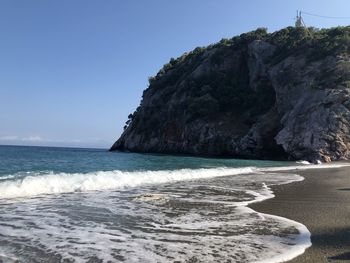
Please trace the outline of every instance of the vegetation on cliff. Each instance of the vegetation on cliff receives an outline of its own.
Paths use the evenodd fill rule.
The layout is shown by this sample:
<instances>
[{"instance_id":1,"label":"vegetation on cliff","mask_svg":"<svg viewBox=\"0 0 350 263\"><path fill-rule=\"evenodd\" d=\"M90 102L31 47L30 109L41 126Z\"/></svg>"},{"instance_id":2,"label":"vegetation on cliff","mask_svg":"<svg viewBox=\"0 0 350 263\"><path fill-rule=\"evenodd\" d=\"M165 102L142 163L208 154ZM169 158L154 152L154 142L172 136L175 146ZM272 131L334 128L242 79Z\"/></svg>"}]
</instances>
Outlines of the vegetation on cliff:
<instances>
[{"instance_id":1,"label":"vegetation on cliff","mask_svg":"<svg viewBox=\"0 0 350 263\"><path fill-rule=\"evenodd\" d=\"M261 158L273 158L277 156L285 158L301 158L307 155L325 159L329 151L322 148L322 143L315 149L310 146L300 146L302 154L296 153L285 145L276 141L277 136L285 127L284 119L290 115L293 105L289 102L298 103L298 97L294 98L294 94L317 94L313 90L327 91L331 89L348 91L350 84L350 27L338 27L329 29L303 28L288 27L270 34L263 28L228 39L223 39L218 43L204 48L200 47L175 59L173 58L153 77L149 77L149 86L143 93L141 104L134 113L129 115L125 128L125 132L111 149L115 149L148 152L167 152L216 155L230 155L238 157ZM341 154L332 155L330 159L338 159L342 156L347 156L348 152L344 150ZM252 133L260 138L251 138L252 142L247 142L247 136ZM261 123L267 116L271 119L271 124ZM259 125L262 130L258 136L256 130ZM347 144L348 136L341 142ZM294 87L295 93L288 93Z\"/></svg>"}]
</instances>

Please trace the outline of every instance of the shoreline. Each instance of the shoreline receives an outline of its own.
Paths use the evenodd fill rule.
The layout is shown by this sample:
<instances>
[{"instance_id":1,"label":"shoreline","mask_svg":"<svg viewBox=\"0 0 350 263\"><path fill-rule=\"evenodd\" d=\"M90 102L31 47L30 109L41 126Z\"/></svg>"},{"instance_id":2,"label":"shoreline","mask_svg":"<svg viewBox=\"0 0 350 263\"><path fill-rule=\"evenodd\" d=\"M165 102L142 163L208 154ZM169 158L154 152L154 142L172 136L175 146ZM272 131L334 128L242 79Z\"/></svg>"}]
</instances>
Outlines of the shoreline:
<instances>
[{"instance_id":1,"label":"shoreline","mask_svg":"<svg viewBox=\"0 0 350 263\"><path fill-rule=\"evenodd\" d=\"M258 212L279 216L299 222L306 226L311 233L311 238L312 246L307 249L303 254L287 262L292 263L321 262L342 262L350 259L350 167L341 167L339 168L309 169L307 170L291 170L286 172L299 174L305 178L303 181L282 185L271 186L271 189L276 197L260 202L250 204L248 207Z\"/></svg>"}]
</instances>

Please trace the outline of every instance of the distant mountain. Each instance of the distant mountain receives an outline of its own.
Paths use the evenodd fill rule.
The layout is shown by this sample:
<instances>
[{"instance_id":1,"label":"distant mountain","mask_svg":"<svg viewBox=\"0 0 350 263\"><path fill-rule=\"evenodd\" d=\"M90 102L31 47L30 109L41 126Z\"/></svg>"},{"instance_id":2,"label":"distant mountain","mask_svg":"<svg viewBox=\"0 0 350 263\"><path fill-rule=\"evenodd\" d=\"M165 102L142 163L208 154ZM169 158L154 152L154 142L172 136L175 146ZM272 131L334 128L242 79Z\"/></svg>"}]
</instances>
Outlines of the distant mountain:
<instances>
[{"instance_id":1,"label":"distant mountain","mask_svg":"<svg viewBox=\"0 0 350 263\"><path fill-rule=\"evenodd\" d=\"M263 28L228 39L223 39L219 43L203 48L197 48L166 64L155 77L149 78L149 87L144 91L141 103L134 113L130 114L124 132L110 150L141 152L186 154L216 156L229 156L238 158L279 159L323 161L350 159L350 26L327 29L301 28L289 27L270 34Z\"/></svg>"}]
</instances>

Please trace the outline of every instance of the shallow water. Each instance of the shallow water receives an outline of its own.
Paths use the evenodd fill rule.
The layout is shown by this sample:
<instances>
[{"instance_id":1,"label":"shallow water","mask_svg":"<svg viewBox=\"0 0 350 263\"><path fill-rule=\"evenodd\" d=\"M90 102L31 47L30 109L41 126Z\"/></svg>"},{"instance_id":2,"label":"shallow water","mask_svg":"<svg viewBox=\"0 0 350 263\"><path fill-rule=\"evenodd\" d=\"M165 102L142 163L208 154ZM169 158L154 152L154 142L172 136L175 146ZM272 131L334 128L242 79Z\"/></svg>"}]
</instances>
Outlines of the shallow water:
<instances>
[{"instance_id":1,"label":"shallow water","mask_svg":"<svg viewBox=\"0 0 350 263\"><path fill-rule=\"evenodd\" d=\"M302 253L306 247L310 245L310 234L305 226L293 221L275 216L258 213L246 207L249 203L274 197L268 186L302 180L303 178L295 174L269 172L270 167L289 166L293 163L260 161L217 159L113 153L102 150L23 147L0 147L0 254L5 262L15 258L22 262L280 262Z\"/></svg>"}]
</instances>

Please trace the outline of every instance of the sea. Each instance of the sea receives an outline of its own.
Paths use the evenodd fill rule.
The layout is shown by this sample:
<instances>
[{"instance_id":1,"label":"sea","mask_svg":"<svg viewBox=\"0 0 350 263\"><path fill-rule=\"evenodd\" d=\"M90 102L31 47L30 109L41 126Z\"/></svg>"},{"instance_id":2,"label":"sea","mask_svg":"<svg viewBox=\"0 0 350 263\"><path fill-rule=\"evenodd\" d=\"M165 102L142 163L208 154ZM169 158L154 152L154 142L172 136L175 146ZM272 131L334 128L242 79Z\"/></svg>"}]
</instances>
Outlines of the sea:
<instances>
[{"instance_id":1,"label":"sea","mask_svg":"<svg viewBox=\"0 0 350 263\"><path fill-rule=\"evenodd\" d=\"M90 262L257 262L281 262L294 258L311 245L310 233L304 225L286 218L260 213L249 208L248 204L275 197L270 187L304 180L294 169L314 168L305 162L288 162L245 160L112 152L102 149L7 146L0 146L0 262Z\"/></svg>"}]
</instances>

